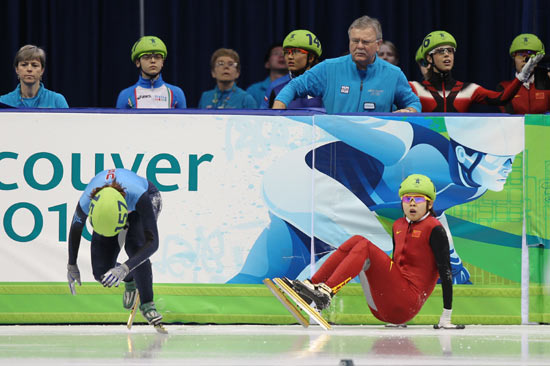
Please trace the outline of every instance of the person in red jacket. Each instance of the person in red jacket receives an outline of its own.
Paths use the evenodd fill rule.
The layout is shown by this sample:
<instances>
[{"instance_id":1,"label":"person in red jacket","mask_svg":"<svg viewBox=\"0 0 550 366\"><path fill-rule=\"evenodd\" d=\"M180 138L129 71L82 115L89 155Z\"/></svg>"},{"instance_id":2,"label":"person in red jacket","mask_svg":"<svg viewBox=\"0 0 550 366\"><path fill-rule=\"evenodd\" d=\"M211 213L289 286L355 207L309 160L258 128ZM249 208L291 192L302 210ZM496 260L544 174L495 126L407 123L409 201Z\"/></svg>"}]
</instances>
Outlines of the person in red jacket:
<instances>
[{"instance_id":1,"label":"person in red jacket","mask_svg":"<svg viewBox=\"0 0 550 366\"><path fill-rule=\"evenodd\" d=\"M420 83L415 81L410 82L412 90L420 99L422 106L422 112L468 112L472 103L495 105L503 105L512 99L523 83L528 80L538 62L542 58L543 54L536 55L529 60L508 87L499 92L486 89L475 83L456 81L451 74L454 64L454 57L457 46L455 38L449 33L445 31L435 31L428 34L424 39L422 45L422 56L430 66L426 79Z\"/></svg>"},{"instance_id":2,"label":"person in red jacket","mask_svg":"<svg viewBox=\"0 0 550 366\"><path fill-rule=\"evenodd\" d=\"M399 192L405 217L398 219L393 226L393 257L391 258L368 239L358 235L352 237L342 244L323 264L310 280L285 280L308 303L314 302L318 311L328 307L332 298L345 284L358 275L364 291L369 308L375 317L381 321L396 324L402 324L413 318L420 310L434 289L438 278L441 278L443 298L443 312L437 326L441 328L454 328L461 327L451 323L453 285L449 252L449 244L445 229L436 218L432 210L436 194L434 183L426 176L418 174L411 174L400 184Z\"/></svg>"},{"instance_id":3,"label":"person in red jacket","mask_svg":"<svg viewBox=\"0 0 550 366\"><path fill-rule=\"evenodd\" d=\"M520 114L541 114L550 111L550 90L540 90L535 87L534 76L531 76L528 80L521 85L517 94L505 105L499 107L503 113ZM518 35L513 41L509 50L509 55L513 58L516 72L516 78L526 63L529 57L538 53L544 53L545 49L544 45L536 35L527 33ZM503 81L498 84L497 90L505 90L516 79L509 81Z\"/></svg>"}]
</instances>

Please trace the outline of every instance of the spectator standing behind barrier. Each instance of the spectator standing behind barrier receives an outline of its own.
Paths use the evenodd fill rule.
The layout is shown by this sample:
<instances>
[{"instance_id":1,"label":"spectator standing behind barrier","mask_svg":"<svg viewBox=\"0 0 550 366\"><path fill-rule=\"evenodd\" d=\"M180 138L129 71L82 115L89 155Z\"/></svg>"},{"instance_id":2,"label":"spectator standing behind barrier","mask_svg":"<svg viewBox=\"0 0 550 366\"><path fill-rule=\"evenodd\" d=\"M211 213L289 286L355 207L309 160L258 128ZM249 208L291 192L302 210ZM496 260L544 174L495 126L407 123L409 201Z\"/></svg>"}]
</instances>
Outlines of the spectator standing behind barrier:
<instances>
[{"instance_id":1,"label":"spectator standing behind barrier","mask_svg":"<svg viewBox=\"0 0 550 366\"><path fill-rule=\"evenodd\" d=\"M386 40L384 40L381 44L378 52L378 56L382 59L396 66L399 64L399 54L396 47L393 42Z\"/></svg>"},{"instance_id":2,"label":"spectator standing behind barrier","mask_svg":"<svg viewBox=\"0 0 550 366\"><path fill-rule=\"evenodd\" d=\"M175 108L182 109L187 107L185 95L181 88L164 82L161 74L167 55L167 49L165 44L160 38L153 36L143 36L133 46L131 50L131 60L140 71L139 79L136 84L121 91L117 99L116 108L135 108L168 109Z\"/></svg>"},{"instance_id":3,"label":"spectator standing behind barrier","mask_svg":"<svg viewBox=\"0 0 550 366\"><path fill-rule=\"evenodd\" d=\"M502 92L488 90L474 83L456 81L452 76L452 71L454 64L454 57L457 46L455 38L449 33L445 31L433 31L424 38L422 45L422 56L430 66L425 80L421 83L414 81L410 83L413 90L420 98L423 112L467 112L473 103L493 105L503 105L510 101L521 87L521 83L528 80L536 65L543 55L533 57L525 65L514 81Z\"/></svg>"},{"instance_id":4,"label":"spectator standing behind barrier","mask_svg":"<svg viewBox=\"0 0 550 366\"><path fill-rule=\"evenodd\" d=\"M19 49L15 56L14 63L15 71L20 82L14 91L4 95L0 96L0 102L16 108L69 108L69 107L63 95L46 89L41 81L45 69L46 55L44 50L34 45L25 45Z\"/></svg>"},{"instance_id":5,"label":"spectator standing behind barrier","mask_svg":"<svg viewBox=\"0 0 550 366\"><path fill-rule=\"evenodd\" d=\"M540 90L535 87L535 76L530 76L528 80L522 84L517 94L505 105L499 107L502 112L516 114L540 114L550 111L550 90ZM509 50L509 55L513 58L516 72L516 79L531 56L545 51L544 45L536 35L532 34L519 34L513 41ZM503 81L498 84L497 90L505 90L513 81Z\"/></svg>"},{"instance_id":6,"label":"spectator standing behind barrier","mask_svg":"<svg viewBox=\"0 0 550 366\"><path fill-rule=\"evenodd\" d=\"M204 109L252 109L257 108L257 104L252 96L236 85L236 80L240 75L240 58L237 52L231 49L221 48L213 53L210 63L212 76L216 81L216 87L203 93L200 99L199 108Z\"/></svg>"},{"instance_id":7,"label":"spectator standing behind barrier","mask_svg":"<svg viewBox=\"0 0 550 366\"><path fill-rule=\"evenodd\" d=\"M269 75L262 81L250 85L246 90L246 92L253 96L258 106L260 106L264 99L267 90L273 81L287 74L287 68L283 53L283 48L281 43L276 43L270 47L264 58L264 67L269 71Z\"/></svg>"},{"instance_id":8,"label":"spectator standing behind barrier","mask_svg":"<svg viewBox=\"0 0 550 366\"><path fill-rule=\"evenodd\" d=\"M412 91L403 72L397 67L381 59L376 55L382 41L382 30L378 19L364 16L355 20L348 29L350 55L332 59L327 59L293 80L279 93L273 106L276 109L284 109L297 96L302 97L308 95L322 97L327 113L368 112L390 112L394 104L399 108L396 112L420 112L421 106L418 98Z\"/></svg>"},{"instance_id":9,"label":"spectator standing behind barrier","mask_svg":"<svg viewBox=\"0 0 550 366\"><path fill-rule=\"evenodd\" d=\"M301 75L319 62L319 59L322 53L322 46L316 35L307 30L296 30L289 33L285 38L283 43L284 59L289 71L288 74L272 82L269 87L261 104L261 108L271 108L277 95L292 79ZM297 98L291 101L287 108L292 109L308 108L322 109L324 112L322 98L307 95L303 97Z\"/></svg>"}]
</instances>

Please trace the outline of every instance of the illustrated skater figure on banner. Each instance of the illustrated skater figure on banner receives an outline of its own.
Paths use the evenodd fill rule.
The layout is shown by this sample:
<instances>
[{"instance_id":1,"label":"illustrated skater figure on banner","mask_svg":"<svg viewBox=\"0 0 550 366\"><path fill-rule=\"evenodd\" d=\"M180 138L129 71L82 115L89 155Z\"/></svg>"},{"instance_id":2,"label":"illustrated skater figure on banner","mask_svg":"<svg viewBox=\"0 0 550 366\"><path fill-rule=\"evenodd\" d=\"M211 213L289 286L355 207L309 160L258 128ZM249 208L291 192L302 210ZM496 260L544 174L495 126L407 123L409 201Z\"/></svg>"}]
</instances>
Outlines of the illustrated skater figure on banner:
<instances>
[{"instance_id":1,"label":"illustrated skater figure on banner","mask_svg":"<svg viewBox=\"0 0 550 366\"><path fill-rule=\"evenodd\" d=\"M69 233L67 277L71 293L76 295L75 282L81 285L80 272L77 263L77 259L82 232L88 216L93 230L90 248L93 274L94 278L106 287L118 286L120 282L124 282L125 290L123 297L123 307L131 310L136 300L138 290L141 303L140 309L145 319L154 326L161 324L162 316L156 309L154 302L152 266L149 258L156 252L159 246L157 219L162 207L162 201L160 193L153 183L129 170L123 169L103 170L91 180L81 196L76 208ZM123 245L129 258L122 264L116 261Z\"/></svg>"},{"instance_id":2,"label":"illustrated skater figure on banner","mask_svg":"<svg viewBox=\"0 0 550 366\"><path fill-rule=\"evenodd\" d=\"M436 328L463 328L451 323L453 285L450 262L449 245L445 229L436 218L433 208L436 197L435 186L428 177L418 174L411 174L401 184L398 191L404 216L394 222L392 231L393 245L393 254L391 258L369 240L359 235L355 235L344 242L324 263L310 280L285 280L302 299L309 303L314 303L319 311L328 307L334 294L353 278L358 275L369 307L373 315L381 321L399 324L407 322L418 313L434 289L438 278L441 278L443 301L443 311Z\"/></svg>"},{"instance_id":3,"label":"illustrated skater figure on banner","mask_svg":"<svg viewBox=\"0 0 550 366\"><path fill-rule=\"evenodd\" d=\"M227 282L234 283L260 283L265 278L285 277L302 279L311 276L310 261L313 251L315 261L322 261L352 235L361 234L389 255L392 250L392 240L380 217L398 219L401 206L396 189L404 178L413 173L420 173L431 177L439 198L432 208L446 230L449 239L453 280L457 284L470 283L470 275L455 249L445 212L449 208L479 199L486 191L502 191L516 155L523 150L523 122L522 118L477 117L444 117L449 138L423 125L431 122L423 118L417 117L404 121L365 116L345 117L323 115L315 117L315 125L330 134L318 141L315 151L308 146L293 150L270 167L264 176L263 195L269 208L270 222L254 243L240 272ZM312 197L312 173L314 177L314 188Z\"/></svg>"}]
</instances>

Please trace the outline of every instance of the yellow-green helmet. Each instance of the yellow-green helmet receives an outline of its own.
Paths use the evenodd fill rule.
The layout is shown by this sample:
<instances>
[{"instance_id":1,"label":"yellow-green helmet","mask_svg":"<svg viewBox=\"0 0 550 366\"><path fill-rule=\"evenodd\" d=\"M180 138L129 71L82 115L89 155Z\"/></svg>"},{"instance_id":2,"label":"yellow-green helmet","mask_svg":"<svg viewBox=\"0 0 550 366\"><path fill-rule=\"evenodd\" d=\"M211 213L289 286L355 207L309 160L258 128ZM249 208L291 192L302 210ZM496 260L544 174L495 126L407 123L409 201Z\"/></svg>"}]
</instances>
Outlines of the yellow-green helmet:
<instances>
[{"instance_id":1,"label":"yellow-green helmet","mask_svg":"<svg viewBox=\"0 0 550 366\"><path fill-rule=\"evenodd\" d=\"M105 187L98 192L91 200L89 208L89 214L90 222L93 228L94 232L106 237L116 236L126 225L128 213L126 201L121 193L114 188L110 187Z\"/></svg>"},{"instance_id":2,"label":"yellow-green helmet","mask_svg":"<svg viewBox=\"0 0 550 366\"><path fill-rule=\"evenodd\" d=\"M415 61L419 64L424 67L427 67L428 65L427 61L426 60L423 56L422 51L422 45L420 45L416 52L415 59Z\"/></svg>"},{"instance_id":3,"label":"yellow-green helmet","mask_svg":"<svg viewBox=\"0 0 550 366\"><path fill-rule=\"evenodd\" d=\"M133 63L135 60L140 58L143 55L149 53L157 53L162 55L165 60L167 56L167 50L166 46L163 41L159 38L155 36L145 36L136 41L131 50L131 58Z\"/></svg>"},{"instance_id":4,"label":"yellow-green helmet","mask_svg":"<svg viewBox=\"0 0 550 366\"><path fill-rule=\"evenodd\" d=\"M410 193L419 193L424 195L430 198L430 200L435 201L436 196L436 192L435 187L432 181L427 176L419 174L412 174L407 177L401 184L398 192L400 199L404 195Z\"/></svg>"},{"instance_id":5,"label":"yellow-green helmet","mask_svg":"<svg viewBox=\"0 0 550 366\"><path fill-rule=\"evenodd\" d=\"M513 57L515 52L520 51L529 50L537 52L544 52L545 50L544 44L542 42L536 35L527 33L519 35L515 37L511 45L509 50L509 54Z\"/></svg>"},{"instance_id":6,"label":"yellow-green helmet","mask_svg":"<svg viewBox=\"0 0 550 366\"><path fill-rule=\"evenodd\" d=\"M313 53L318 57L320 57L322 53L322 47L320 42L316 36L311 32L307 30L294 30L288 34L284 40L283 44L283 48L300 48L308 51Z\"/></svg>"},{"instance_id":7,"label":"yellow-green helmet","mask_svg":"<svg viewBox=\"0 0 550 366\"><path fill-rule=\"evenodd\" d=\"M457 45L455 38L449 33L445 31L440 30L438 31L434 31L428 34L424 39L421 46L422 49L421 54L424 59L431 51L439 46L444 45L450 45L456 49Z\"/></svg>"}]
</instances>

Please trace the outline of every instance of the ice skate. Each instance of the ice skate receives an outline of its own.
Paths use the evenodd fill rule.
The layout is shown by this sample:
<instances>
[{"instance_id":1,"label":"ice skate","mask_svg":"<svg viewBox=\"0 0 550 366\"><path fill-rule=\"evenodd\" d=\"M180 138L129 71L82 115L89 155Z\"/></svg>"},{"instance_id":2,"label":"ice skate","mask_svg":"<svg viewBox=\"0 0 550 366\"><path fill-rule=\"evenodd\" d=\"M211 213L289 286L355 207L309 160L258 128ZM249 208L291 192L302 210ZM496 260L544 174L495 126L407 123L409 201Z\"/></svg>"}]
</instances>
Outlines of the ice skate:
<instances>
[{"instance_id":1,"label":"ice skate","mask_svg":"<svg viewBox=\"0 0 550 366\"><path fill-rule=\"evenodd\" d=\"M331 300L334 295L333 290L324 283L314 284L308 279L303 281L295 280L290 280L287 278L282 278L282 280L296 292L303 300L309 304L313 304L316 309L320 311L329 307Z\"/></svg>"},{"instance_id":2,"label":"ice skate","mask_svg":"<svg viewBox=\"0 0 550 366\"><path fill-rule=\"evenodd\" d=\"M123 296L123 307L126 309L132 309L133 307L136 302L137 294L136 282L133 280L129 282L124 282L125 286L125 290Z\"/></svg>"},{"instance_id":3,"label":"ice skate","mask_svg":"<svg viewBox=\"0 0 550 366\"><path fill-rule=\"evenodd\" d=\"M162 316L156 309L153 301L140 305L140 309L143 316L149 324L153 325L156 331L163 334L167 333L167 332L162 323Z\"/></svg>"},{"instance_id":4,"label":"ice skate","mask_svg":"<svg viewBox=\"0 0 550 366\"><path fill-rule=\"evenodd\" d=\"M286 279L278 278L274 278L273 281L299 308L305 312L317 323L326 330L330 330L331 326L314 307L310 306L308 302L300 295L294 290L292 285L292 281ZM315 301L312 302L315 304Z\"/></svg>"}]
</instances>

